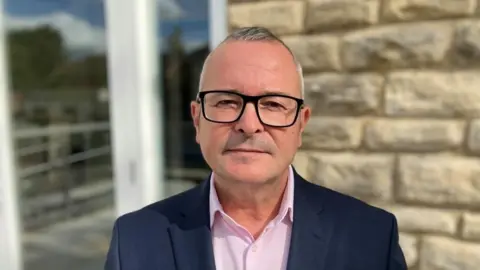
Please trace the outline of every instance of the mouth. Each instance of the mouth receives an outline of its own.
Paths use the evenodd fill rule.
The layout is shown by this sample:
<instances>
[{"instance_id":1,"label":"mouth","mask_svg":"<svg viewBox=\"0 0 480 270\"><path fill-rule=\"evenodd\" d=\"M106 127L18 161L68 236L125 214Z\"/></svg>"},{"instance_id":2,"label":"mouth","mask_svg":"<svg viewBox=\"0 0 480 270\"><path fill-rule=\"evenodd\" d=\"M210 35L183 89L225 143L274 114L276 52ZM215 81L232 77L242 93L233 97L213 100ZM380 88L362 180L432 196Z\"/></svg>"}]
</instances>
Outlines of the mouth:
<instances>
[{"instance_id":1,"label":"mouth","mask_svg":"<svg viewBox=\"0 0 480 270\"><path fill-rule=\"evenodd\" d=\"M269 154L265 151L256 149L246 149L241 148L237 149L229 149L224 152L227 153L238 153L255 154Z\"/></svg>"}]
</instances>

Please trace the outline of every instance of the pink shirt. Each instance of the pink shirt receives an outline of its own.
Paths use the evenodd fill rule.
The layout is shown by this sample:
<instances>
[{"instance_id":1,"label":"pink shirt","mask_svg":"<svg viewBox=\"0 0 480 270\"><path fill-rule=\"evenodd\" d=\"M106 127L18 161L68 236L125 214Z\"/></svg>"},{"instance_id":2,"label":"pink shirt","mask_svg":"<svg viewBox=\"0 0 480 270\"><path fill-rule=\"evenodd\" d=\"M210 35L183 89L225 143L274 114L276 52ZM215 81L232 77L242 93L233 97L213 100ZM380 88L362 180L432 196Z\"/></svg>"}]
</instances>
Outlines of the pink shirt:
<instances>
[{"instance_id":1,"label":"pink shirt","mask_svg":"<svg viewBox=\"0 0 480 270\"><path fill-rule=\"evenodd\" d=\"M278 215L269 223L259 237L255 240L247 230L237 223L223 211L213 184L213 173L210 182L211 186L209 199L210 205L210 224L212 231L212 238L216 270L282 270L286 269L288 254L290 243L291 229L293 221L293 207L294 181L292 168L290 166L289 171L289 176L287 185Z\"/></svg>"}]
</instances>

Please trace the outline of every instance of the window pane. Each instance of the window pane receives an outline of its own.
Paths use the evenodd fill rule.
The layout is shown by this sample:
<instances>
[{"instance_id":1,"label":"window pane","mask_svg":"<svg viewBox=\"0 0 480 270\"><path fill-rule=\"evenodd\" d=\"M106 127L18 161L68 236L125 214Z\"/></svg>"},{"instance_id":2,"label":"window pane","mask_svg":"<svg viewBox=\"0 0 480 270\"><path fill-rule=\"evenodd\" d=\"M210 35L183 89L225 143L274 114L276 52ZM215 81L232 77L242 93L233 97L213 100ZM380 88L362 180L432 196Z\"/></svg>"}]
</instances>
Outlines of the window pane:
<instances>
[{"instance_id":1,"label":"window pane","mask_svg":"<svg viewBox=\"0 0 480 270\"><path fill-rule=\"evenodd\" d=\"M165 9L160 14L160 27L162 50L161 54L163 75L164 118L165 142L165 157L167 173L167 194L171 195L194 185L205 178L208 174L208 168L203 158L199 147L195 140L195 132L190 113L190 102L195 99L198 91L199 78L203 63L209 52L209 33L208 0L178 0L176 1L169 1L170 5L165 4Z\"/></svg>"},{"instance_id":2,"label":"window pane","mask_svg":"<svg viewBox=\"0 0 480 270\"><path fill-rule=\"evenodd\" d=\"M108 94L104 5L102 1L30 0L4 0L7 32L7 50L12 103L12 113L18 181L20 193L25 269L70 269L102 269L113 218L113 190L110 141L109 106Z\"/></svg>"}]
</instances>

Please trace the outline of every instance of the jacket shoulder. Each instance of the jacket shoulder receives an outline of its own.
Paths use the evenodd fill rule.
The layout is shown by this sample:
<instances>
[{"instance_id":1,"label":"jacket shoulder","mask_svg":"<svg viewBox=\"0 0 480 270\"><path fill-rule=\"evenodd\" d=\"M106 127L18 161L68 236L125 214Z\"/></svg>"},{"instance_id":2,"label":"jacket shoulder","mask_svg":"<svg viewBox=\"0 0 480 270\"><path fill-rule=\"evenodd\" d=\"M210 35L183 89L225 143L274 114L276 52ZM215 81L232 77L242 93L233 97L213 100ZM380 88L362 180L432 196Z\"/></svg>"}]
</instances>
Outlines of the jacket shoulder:
<instances>
[{"instance_id":1,"label":"jacket shoulder","mask_svg":"<svg viewBox=\"0 0 480 270\"><path fill-rule=\"evenodd\" d=\"M128 227L134 227L143 226L147 228L153 225L156 228L166 227L175 222L181 217L182 210L186 208L193 199L201 193L200 186L197 186L175 195L148 205L138 210L123 215L116 219L116 224L121 224L123 228Z\"/></svg>"},{"instance_id":2,"label":"jacket shoulder","mask_svg":"<svg viewBox=\"0 0 480 270\"><path fill-rule=\"evenodd\" d=\"M159 269L175 269L173 249L171 242L171 237L168 229L170 225L182 217L183 206L188 204L200 191L196 186L195 188L146 206L138 210L123 215L116 219L112 232L112 237L105 265L105 269L111 270L118 269L129 269L152 269L153 264Z\"/></svg>"}]
</instances>

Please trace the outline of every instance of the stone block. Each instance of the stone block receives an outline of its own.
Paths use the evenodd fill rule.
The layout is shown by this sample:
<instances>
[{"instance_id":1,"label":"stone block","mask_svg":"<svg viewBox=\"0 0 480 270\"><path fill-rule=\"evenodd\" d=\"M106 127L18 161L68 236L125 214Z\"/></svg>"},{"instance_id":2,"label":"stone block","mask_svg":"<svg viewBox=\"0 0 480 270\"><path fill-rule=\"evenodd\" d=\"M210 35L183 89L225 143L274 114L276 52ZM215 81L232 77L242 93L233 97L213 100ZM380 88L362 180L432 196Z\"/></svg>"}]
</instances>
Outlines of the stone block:
<instances>
[{"instance_id":1,"label":"stone block","mask_svg":"<svg viewBox=\"0 0 480 270\"><path fill-rule=\"evenodd\" d=\"M469 128L467 142L468 150L476 154L480 154L480 119L476 119L471 121Z\"/></svg>"},{"instance_id":2,"label":"stone block","mask_svg":"<svg viewBox=\"0 0 480 270\"><path fill-rule=\"evenodd\" d=\"M331 73L325 73L318 75L313 75L305 76L305 91L306 101L312 108L314 115L330 114L333 115L359 115L378 112L380 108L382 93L382 87L384 80L382 76L372 73L343 75Z\"/></svg>"},{"instance_id":3,"label":"stone block","mask_svg":"<svg viewBox=\"0 0 480 270\"><path fill-rule=\"evenodd\" d=\"M282 38L285 44L290 47L299 62L301 63L303 70L307 72L312 71L332 71L341 69L340 68L339 37L331 35L310 35L306 36L287 36Z\"/></svg>"},{"instance_id":4,"label":"stone block","mask_svg":"<svg viewBox=\"0 0 480 270\"><path fill-rule=\"evenodd\" d=\"M332 150L357 148L360 144L362 136L362 120L351 118L329 117L324 117L320 116L311 118L305 129L303 136L303 143L302 148L309 149L332 149Z\"/></svg>"},{"instance_id":5,"label":"stone block","mask_svg":"<svg viewBox=\"0 0 480 270\"><path fill-rule=\"evenodd\" d=\"M311 176L313 182L343 193L351 195L358 198L367 200L371 199L383 201L391 198L393 166L394 158L390 155L364 154L340 153L320 153L314 155L311 161L314 172Z\"/></svg>"},{"instance_id":6,"label":"stone block","mask_svg":"<svg viewBox=\"0 0 480 270\"><path fill-rule=\"evenodd\" d=\"M251 26L261 26L269 28L273 32L278 35L287 34L298 34L304 31L305 11L305 1L272 1L270 2L263 2L243 3L233 4L229 6L229 22L232 29Z\"/></svg>"},{"instance_id":7,"label":"stone block","mask_svg":"<svg viewBox=\"0 0 480 270\"><path fill-rule=\"evenodd\" d=\"M434 19L455 17L462 16L466 16L474 14L477 6L476 0L438 0L434 1L428 0L386 0L383 5L383 12L382 17L389 21L406 21L419 20Z\"/></svg>"},{"instance_id":8,"label":"stone block","mask_svg":"<svg viewBox=\"0 0 480 270\"><path fill-rule=\"evenodd\" d=\"M480 241L480 213L465 213L463 216L462 223L463 225L461 230L462 236L465 239Z\"/></svg>"},{"instance_id":9,"label":"stone block","mask_svg":"<svg viewBox=\"0 0 480 270\"><path fill-rule=\"evenodd\" d=\"M463 21L457 24L455 30L454 43L452 51L453 51L454 63L461 66L476 66L480 65L480 20L470 20L466 21Z\"/></svg>"},{"instance_id":10,"label":"stone block","mask_svg":"<svg viewBox=\"0 0 480 270\"><path fill-rule=\"evenodd\" d=\"M366 125L365 138L365 142L367 147L372 150L389 151L437 151L450 149L460 147L463 141L465 125L462 121L446 120L391 120L383 119L372 121Z\"/></svg>"},{"instance_id":11,"label":"stone block","mask_svg":"<svg viewBox=\"0 0 480 270\"><path fill-rule=\"evenodd\" d=\"M480 80L479 71L473 71L442 72L428 71L401 71L392 73L388 76L385 88L385 100L386 114L390 116L412 116L435 117L471 117L480 116Z\"/></svg>"},{"instance_id":12,"label":"stone block","mask_svg":"<svg viewBox=\"0 0 480 270\"><path fill-rule=\"evenodd\" d=\"M408 234L404 233L400 233L399 236L399 242L405 257L405 259L409 268L412 267L417 264L418 260L418 240L415 236Z\"/></svg>"},{"instance_id":13,"label":"stone block","mask_svg":"<svg viewBox=\"0 0 480 270\"><path fill-rule=\"evenodd\" d=\"M308 0L308 8L306 14L306 28L311 31L316 31L329 30L349 27L364 26L374 24L378 22L379 0Z\"/></svg>"},{"instance_id":14,"label":"stone block","mask_svg":"<svg viewBox=\"0 0 480 270\"><path fill-rule=\"evenodd\" d=\"M437 22L433 23L427 22L422 23L415 23L369 28L364 30L351 32L345 35L343 39L342 51L343 67L348 69L355 70L377 69L382 70L393 68L422 67L442 63L446 57L447 53L451 46L453 33L453 28L451 24Z\"/></svg>"},{"instance_id":15,"label":"stone block","mask_svg":"<svg viewBox=\"0 0 480 270\"><path fill-rule=\"evenodd\" d=\"M401 201L415 203L437 205L454 205L467 207L476 204L480 204L480 160L473 158L460 157L443 154L437 155L404 155L400 156L398 172L398 191L397 198Z\"/></svg>"},{"instance_id":16,"label":"stone block","mask_svg":"<svg viewBox=\"0 0 480 270\"><path fill-rule=\"evenodd\" d=\"M456 233L458 221L460 216L460 214L454 211L435 209L420 207L404 206L397 205L384 208L396 216L400 230L404 232L419 233L432 233L453 235Z\"/></svg>"},{"instance_id":17,"label":"stone block","mask_svg":"<svg viewBox=\"0 0 480 270\"><path fill-rule=\"evenodd\" d=\"M480 244L471 243L450 239L450 238L434 236L426 236L423 240L420 249L420 255L419 270L430 270L434 269L439 270L448 270L452 269L465 270L478 270L478 266L480 265Z\"/></svg>"},{"instance_id":18,"label":"stone block","mask_svg":"<svg viewBox=\"0 0 480 270\"><path fill-rule=\"evenodd\" d=\"M297 172L297 173L303 177L307 180L310 180L309 171L308 172L309 164L309 160L310 156L309 153L302 151L298 151L295 156L293 161L292 164Z\"/></svg>"}]
</instances>

